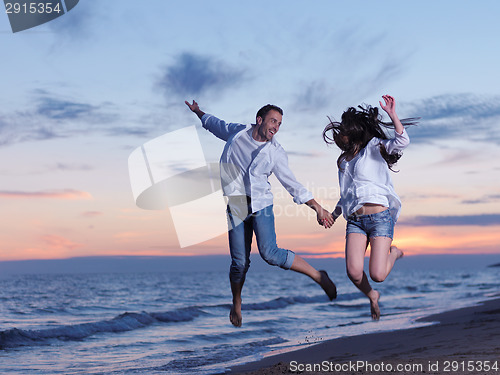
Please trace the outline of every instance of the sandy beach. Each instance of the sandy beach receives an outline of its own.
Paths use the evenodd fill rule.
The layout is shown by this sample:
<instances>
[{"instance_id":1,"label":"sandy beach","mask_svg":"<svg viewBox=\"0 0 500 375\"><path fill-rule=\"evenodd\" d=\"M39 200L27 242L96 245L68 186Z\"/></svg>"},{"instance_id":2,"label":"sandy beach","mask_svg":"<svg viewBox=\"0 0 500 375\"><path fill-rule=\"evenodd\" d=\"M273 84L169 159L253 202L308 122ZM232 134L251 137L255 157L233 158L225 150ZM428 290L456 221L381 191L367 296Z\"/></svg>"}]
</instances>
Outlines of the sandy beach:
<instances>
[{"instance_id":1,"label":"sandy beach","mask_svg":"<svg viewBox=\"0 0 500 375\"><path fill-rule=\"evenodd\" d=\"M429 316L421 320L436 323L431 326L388 332L347 337L331 340L300 350L266 357L262 360L233 368L230 374L267 375L292 373L309 374L322 374L335 373L358 374L396 373L402 374L500 374L500 299L486 301L478 305Z\"/></svg>"}]
</instances>

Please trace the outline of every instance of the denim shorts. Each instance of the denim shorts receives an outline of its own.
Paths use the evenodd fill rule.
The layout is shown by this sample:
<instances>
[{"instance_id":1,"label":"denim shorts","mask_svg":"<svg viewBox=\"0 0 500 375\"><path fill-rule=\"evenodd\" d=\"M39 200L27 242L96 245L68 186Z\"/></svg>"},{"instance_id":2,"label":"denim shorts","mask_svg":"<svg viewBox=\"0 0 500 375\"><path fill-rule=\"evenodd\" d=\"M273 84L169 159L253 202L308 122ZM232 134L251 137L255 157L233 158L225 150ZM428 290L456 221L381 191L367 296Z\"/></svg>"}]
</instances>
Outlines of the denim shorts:
<instances>
[{"instance_id":1,"label":"denim shorts","mask_svg":"<svg viewBox=\"0 0 500 375\"><path fill-rule=\"evenodd\" d=\"M354 214L349 216L348 218L346 230L346 236L351 233L361 233L369 238L376 237L386 237L393 238L394 230L394 221L390 213L389 208L379 213L364 215L358 215Z\"/></svg>"}]
</instances>

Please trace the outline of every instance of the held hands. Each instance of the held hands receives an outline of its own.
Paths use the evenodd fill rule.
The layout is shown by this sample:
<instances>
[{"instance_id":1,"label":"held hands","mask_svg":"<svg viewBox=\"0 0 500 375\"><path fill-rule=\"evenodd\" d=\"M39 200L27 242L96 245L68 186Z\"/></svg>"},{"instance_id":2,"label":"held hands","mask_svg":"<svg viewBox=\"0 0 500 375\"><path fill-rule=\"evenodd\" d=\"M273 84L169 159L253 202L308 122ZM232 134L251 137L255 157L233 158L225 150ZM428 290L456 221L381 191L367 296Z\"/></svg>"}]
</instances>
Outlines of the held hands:
<instances>
[{"instance_id":1,"label":"held hands","mask_svg":"<svg viewBox=\"0 0 500 375\"><path fill-rule=\"evenodd\" d=\"M324 226L325 228L329 228L333 225L335 221L331 213L326 210L322 208L317 211L317 218L318 224Z\"/></svg>"},{"instance_id":2,"label":"held hands","mask_svg":"<svg viewBox=\"0 0 500 375\"><path fill-rule=\"evenodd\" d=\"M312 199L308 201L307 200L306 205L307 205L314 210L317 214L317 220L318 224L325 227L326 228L330 228L333 224L335 220L334 219L331 213L326 210L315 201L315 199Z\"/></svg>"}]
</instances>

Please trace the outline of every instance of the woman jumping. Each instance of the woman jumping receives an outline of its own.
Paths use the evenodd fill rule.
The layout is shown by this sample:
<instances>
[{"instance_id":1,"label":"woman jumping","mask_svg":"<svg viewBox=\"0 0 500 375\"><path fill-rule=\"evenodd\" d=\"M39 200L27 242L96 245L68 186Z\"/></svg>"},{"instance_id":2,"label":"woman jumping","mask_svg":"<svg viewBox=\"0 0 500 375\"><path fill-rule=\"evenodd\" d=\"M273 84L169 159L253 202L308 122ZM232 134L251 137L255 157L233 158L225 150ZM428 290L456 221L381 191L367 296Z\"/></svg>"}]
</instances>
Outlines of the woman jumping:
<instances>
[{"instance_id":1,"label":"woman jumping","mask_svg":"<svg viewBox=\"0 0 500 375\"><path fill-rule=\"evenodd\" d=\"M392 122L388 123L382 122L377 108L368 106L357 109L352 107L343 113L340 122L331 121L323 131L323 139L330 144L335 143L342 151L337 161L341 197L333 214L335 220L342 214L347 221L345 257L347 274L356 287L368 297L370 301L372 318L377 321L380 317L379 301L380 293L372 288L364 271L364 256L369 243L372 248L369 262L369 272L373 281L378 282L384 281L392 269L396 260L403 256L403 252L395 246L391 246L394 230L394 225L400 214L401 202L394 189L389 171L401 156L402 150L407 147L410 141L404 126L416 124L416 118L399 120L395 110L395 101L392 96L384 95L385 105L380 102L381 107L389 116ZM381 127L395 129L395 137L389 139Z\"/></svg>"}]
</instances>

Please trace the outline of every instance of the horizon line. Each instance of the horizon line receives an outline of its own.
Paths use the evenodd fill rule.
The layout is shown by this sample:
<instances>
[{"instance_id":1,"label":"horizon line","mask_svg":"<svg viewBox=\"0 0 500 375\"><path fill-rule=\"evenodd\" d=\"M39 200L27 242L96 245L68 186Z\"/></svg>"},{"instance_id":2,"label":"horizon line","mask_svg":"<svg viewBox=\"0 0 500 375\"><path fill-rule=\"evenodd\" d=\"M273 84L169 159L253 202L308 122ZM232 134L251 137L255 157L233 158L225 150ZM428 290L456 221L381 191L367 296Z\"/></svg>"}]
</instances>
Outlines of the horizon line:
<instances>
[{"instance_id":1,"label":"horizon line","mask_svg":"<svg viewBox=\"0 0 500 375\"><path fill-rule=\"evenodd\" d=\"M142 259L175 258L191 258L214 257L228 257L229 253L225 254L203 254L197 255L193 254L173 255L86 255L61 258L40 258L18 259L0 259L0 263L15 262L46 261L62 261L84 259L129 259L133 258ZM488 255L492 256L497 255L500 257L500 253L483 252L459 253L452 253L448 252L438 253L416 253L412 252L407 254L405 252L405 257L434 256L473 256ZM303 258L319 260L317 259L345 259L344 254L334 256L319 254L308 254L295 252L295 253ZM364 257L369 258L369 253ZM256 256L259 253L251 253Z\"/></svg>"}]
</instances>

